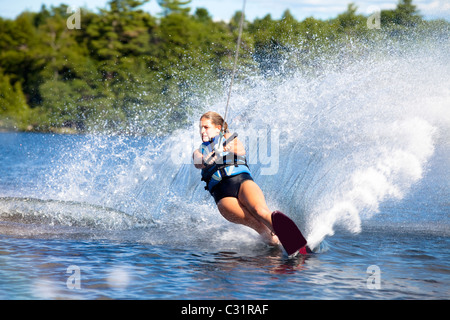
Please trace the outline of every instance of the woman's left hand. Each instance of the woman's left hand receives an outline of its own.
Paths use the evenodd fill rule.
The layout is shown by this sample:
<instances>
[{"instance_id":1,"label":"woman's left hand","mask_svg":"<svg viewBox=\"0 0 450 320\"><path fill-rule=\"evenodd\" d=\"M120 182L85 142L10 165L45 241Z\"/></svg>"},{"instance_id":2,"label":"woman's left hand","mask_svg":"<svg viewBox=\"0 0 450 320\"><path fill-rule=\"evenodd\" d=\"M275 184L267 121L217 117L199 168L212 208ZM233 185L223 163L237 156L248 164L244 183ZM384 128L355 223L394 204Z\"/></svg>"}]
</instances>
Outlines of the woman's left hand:
<instances>
[{"instance_id":1,"label":"woman's left hand","mask_svg":"<svg viewBox=\"0 0 450 320\"><path fill-rule=\"evenodd\" d=\"M224 149L225 152L231 152L237 155L245 155L245 149L242 143L237 139L238 138L234 139L225 146Z\"/></svg>"}]
</instances>

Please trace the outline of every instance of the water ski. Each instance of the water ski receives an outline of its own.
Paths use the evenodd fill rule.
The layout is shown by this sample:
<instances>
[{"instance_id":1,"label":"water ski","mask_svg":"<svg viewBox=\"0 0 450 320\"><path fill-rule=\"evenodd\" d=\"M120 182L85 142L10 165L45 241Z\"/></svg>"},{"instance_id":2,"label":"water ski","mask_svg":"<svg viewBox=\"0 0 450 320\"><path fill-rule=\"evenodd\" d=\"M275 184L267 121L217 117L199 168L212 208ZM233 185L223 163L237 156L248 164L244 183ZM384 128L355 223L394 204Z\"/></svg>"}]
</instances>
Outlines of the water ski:
<instances>
[{"instance_id":1,"label":"water ski","mask_svg":"<svg viewBox=\"0 0 450 320\"><path fill-rule=\"evenodd\" d=\"M308 248L306 240L294 222L288 217L280 211L274 211L272 214L272 223L274 231L289 256L295 255L296 253L305 254L313 252Z\"/></svg>"}]
</instances>

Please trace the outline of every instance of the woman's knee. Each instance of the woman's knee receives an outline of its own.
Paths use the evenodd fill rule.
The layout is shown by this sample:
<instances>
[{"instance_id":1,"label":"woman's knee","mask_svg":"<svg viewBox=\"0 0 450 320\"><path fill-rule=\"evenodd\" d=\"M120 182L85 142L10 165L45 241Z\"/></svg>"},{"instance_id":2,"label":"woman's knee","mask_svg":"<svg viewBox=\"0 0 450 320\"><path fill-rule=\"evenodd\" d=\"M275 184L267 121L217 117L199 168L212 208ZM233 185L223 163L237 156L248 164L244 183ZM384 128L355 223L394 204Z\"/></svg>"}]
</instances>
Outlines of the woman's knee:
<instances>
[{"instance_id":1,"label":"woman's knee","mask_svg":"<svg viewBox=\"0 0 450 320\"><path fill-rule=\"evenodd\" d=\"M253 209L254 213L260 216L264 217L268 215L271 215L271 213L269 209L265 203L259 203L255 205L254 205L252 209Z\"/></svg>"},{"instance_id":2,"label":"woman's knee","mask_svg":"<svg viewBox=\"0 0 450 320\"><path fill-rule=\"evenodd\" d=\"M222 199L218 204L219 211L224 218L228 221L233 223L245 225L250 227L254 229L259 232L260 232L261 227L260 223L252 213L246 208L242 206L236 201L227 201L226 199Z\"/></svg>"}]
</instances>

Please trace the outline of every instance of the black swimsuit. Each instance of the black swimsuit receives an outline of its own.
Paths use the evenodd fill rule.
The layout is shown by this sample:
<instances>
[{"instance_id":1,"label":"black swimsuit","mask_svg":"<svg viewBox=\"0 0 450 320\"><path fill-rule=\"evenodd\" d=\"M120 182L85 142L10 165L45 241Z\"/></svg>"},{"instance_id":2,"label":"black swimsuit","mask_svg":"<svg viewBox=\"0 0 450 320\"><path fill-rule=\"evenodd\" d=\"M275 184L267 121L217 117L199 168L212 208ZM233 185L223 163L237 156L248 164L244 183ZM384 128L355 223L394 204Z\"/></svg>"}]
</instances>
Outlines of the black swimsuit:
<instances>
[{"instance_id":1,"label":"black swimsuit","mask_svg":"<svg viewBox=\"0 0 450 320\"><path fill-rule=\"evenodd\" d=\"M238 198L240 187L243 182L247 180L253 180L250 174L246 173L242 173L234 176L223 177L222 181L212 189L211 193L215 200L216 204L222 199L226 197L231 197Z\"/></svg>"}]
</instances>

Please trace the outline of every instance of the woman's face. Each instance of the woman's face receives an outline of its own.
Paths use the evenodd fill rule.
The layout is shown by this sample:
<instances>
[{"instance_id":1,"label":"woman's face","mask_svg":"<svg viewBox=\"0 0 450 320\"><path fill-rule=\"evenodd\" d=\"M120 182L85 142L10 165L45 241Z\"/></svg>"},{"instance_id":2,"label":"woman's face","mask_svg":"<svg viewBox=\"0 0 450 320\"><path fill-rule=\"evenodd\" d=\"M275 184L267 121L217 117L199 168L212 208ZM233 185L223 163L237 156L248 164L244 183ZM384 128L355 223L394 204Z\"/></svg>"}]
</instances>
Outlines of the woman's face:
<instances>
[{"instance_id":1,"label":"woman's face","mask_svg":"<svg viewBox=\"0 0 450 320\"><path fill-rule=\"evenodd\" d=\"M209 141L220 133L221 127L221 125L217 126L212 123L210 119L201 118L200 123L200 132L203 143Z\"/></svg>"}]
</instances>

